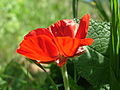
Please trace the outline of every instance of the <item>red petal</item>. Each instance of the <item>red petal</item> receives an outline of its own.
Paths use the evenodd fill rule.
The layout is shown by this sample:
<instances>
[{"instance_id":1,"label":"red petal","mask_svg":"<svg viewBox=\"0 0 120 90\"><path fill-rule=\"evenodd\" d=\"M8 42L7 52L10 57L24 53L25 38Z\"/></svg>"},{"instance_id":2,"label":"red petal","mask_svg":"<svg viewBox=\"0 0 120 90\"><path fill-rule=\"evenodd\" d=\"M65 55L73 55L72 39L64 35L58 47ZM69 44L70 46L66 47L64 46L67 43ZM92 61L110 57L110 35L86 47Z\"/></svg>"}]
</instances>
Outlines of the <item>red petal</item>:
<instances>
[{"instance_id":1,"label":"red petal","mask_svg":"<svg viewBox=\"0 0 120 90\"><path fill-rule=\"evenodd\" d=\"M56 39L55 37L55 42L59 50L60 54L66 57L69 57L74 55L74 54L77 50L79 46L80 41L78 41L80 40L76 38L74 39L70 37L57 37Z\"/></svg>"},{"instance_id":2,"label":"red petal","mask_svg":"<svg viewBox=\"0 0 120 90\"><path fill-rule=\"evenodd\" d=\"M47 28L39 28L35 30L33 30L27 34L24 38L25 39L31 36L46 35L52 38L53 37L49 29Z\"/></svg>"},{"instance_id":3,"label":"red petal","mask_svg":"<svg viewBox=\"0 0 120 90\"><path fill-rule=\"evenodd\" d=\"M58 54L59 54L55 45L50 37L44 35L40 35L38 36L34 36L27 38L21 42L23 43L20 44L20 48L18 49L17 50L18 53L23 55L31 59L36 60L40 60L42 62L49 62L57 59L58 58Z\"/></svg>"},{"instance_id":4,"label":"red petal","mask_svg":"<svg viewBox=\"0 0 120 90\"><path fill-rule=\"evenodd\" d=\"M88 46L92 44L94 40L91 38L86 38L84 39L80 39L80 46Z\"/></svg>"},{"instance_id":5,"label":"red petal","mask_svg":"<svg viewBox=\"0 0 120 90\"><path fill-rule=\"evenodd\" d=\"M74 34L76 33L74 33L76 29L76 24L73 20L69 19L64 19L62 20L61 20L50 26L49 29L51 29L51 31L55 37L64 37L65 36L74 37Z\"/></svg>"},{"instance_id":6,"label":"red petal","mask_svg":"<svg viewBox=\"0 0 120 90\"><path fill-rule=\"evenodd\" d=\"M77 38L84 39L86 36L88 32L88 28L89 24L90 16L91 15L87 14L85 15L84 15L80 21L80 23L75 37Z\"/></svg>"}]
</instances>

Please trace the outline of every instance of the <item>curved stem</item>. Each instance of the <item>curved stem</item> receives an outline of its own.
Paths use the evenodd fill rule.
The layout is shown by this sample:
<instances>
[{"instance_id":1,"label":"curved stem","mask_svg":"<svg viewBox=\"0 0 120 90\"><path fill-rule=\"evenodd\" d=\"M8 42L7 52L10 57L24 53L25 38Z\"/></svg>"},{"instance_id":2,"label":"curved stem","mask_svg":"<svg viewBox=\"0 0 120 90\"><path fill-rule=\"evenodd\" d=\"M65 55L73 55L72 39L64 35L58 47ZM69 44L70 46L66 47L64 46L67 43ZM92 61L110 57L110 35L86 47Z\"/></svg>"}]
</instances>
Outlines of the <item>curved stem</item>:
<instances>
[{"instance_id":1,"label":"curved stem","mask_svg":"<svg viewBox=\"0 0 120 90\"><path fill-rule=\"evenodd\" d=\"M61 69L62 73L63 79L65 90L70 90L68 78L68 76L66 64L64 65L63 65Z\"/></svg>"}]
</instances>

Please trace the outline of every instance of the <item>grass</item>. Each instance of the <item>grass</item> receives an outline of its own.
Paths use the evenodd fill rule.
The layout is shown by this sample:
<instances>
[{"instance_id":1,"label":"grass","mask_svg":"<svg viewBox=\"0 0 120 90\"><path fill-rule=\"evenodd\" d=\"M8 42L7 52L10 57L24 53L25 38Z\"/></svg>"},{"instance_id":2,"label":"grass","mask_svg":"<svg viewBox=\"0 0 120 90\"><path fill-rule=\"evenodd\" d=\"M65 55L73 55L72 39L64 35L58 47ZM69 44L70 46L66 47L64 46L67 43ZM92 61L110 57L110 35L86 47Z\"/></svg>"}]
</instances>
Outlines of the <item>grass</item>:
<instances>
[{"instance_id":1,"label":"grass","mask_svg":"<svg viewBox=\"0 0 120 90\"><path fill-rule=\"evenodd\" d=\"M111 89L118 90L120 87L120 78L119 80L120 76L120 59L119 61L120 57L120 32L119 34L120 30L120 25L119 27L120 23L120 18L119 18L120 16L119 9L120 11L119 6L119 1L117 0L112 0L114 1L111 0L111 7L112 17L111 32L111 52L110 67L110 81Z\"/></svg>"}]
</instances>

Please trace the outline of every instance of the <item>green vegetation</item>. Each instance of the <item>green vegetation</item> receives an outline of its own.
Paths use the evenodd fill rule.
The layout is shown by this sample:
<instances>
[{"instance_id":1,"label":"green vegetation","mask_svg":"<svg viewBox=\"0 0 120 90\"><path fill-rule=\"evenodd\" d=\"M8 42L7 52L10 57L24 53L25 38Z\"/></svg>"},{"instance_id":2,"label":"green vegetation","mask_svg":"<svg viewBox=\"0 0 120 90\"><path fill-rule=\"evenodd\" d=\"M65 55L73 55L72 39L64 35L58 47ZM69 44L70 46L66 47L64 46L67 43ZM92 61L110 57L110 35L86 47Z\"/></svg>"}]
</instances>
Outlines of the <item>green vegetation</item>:
<instances>
[{"instance_id":1,"label":"green vegetation","mask_svg":"<svg viewBox=\"0 0 120 90\"><path fill-rule=\"evenodd\" d=\"M0 90L53 90L53 87L51 83L50 79L43 70L38 68L35 64L30 62L27 60L22 56L17 54L15 50L17 49L19 44L23 39L24 35L31 31L32 30L39 28L45 28L49 26L59 20L64 19L73 19L72 4L72 0L10 0L0 0L0 56ZM119 62L119 55L120 51L119 50L120 46L119 45L118 36L120 31L118 21L120 24L120 18L116 10L119 6L111 7L111 12L109 7L108 9L110 3L107 2L110 0L106 0L107 4L103 3L99 0L93 0L96 2L87 2L84 0L75 0L78 1L78 12L75 11L75 13L74 17L76 17L80 18L86 13L92 14L91 15L92 19L91 19L88 36L89 37L94 39L94 43L91 47L86 47L87 52L80 56L76 58L73 58L76 60L70 59L67 64L69 77L69 81L70 87L73 90L110 90L109 81L110 73L110 69L109 65L110 61L110 45L112 42L112 49L115 50L113 53L118 56L113 56L113 58L111 59L114 63L112 67L113 69L113 73L115 74L115 78L111 78L114 80L118 79L120 74L118 72L120 68L119 64L115 64ZM63 90L63 84L61 72L59 67L54 64L50 64L52 65L44 65L45 68L48 72L54 81L57 85L59 89L59 90ZM108 21L110 22L112 19L112 27L111 31L110 30L110 23L106 22L104 21ZM111 32L115 33L112 34L115 38L110 39L110 33ZM113 84L115 83L111 83L112 86L118 88ZM113 30L117 28L117 33ZM114 62L114 58L118 59ZM118 81L114 81L114 82L118 84ZM112 14L112 18L111 20L111 16Z\"/></svg>"}]
</instances>

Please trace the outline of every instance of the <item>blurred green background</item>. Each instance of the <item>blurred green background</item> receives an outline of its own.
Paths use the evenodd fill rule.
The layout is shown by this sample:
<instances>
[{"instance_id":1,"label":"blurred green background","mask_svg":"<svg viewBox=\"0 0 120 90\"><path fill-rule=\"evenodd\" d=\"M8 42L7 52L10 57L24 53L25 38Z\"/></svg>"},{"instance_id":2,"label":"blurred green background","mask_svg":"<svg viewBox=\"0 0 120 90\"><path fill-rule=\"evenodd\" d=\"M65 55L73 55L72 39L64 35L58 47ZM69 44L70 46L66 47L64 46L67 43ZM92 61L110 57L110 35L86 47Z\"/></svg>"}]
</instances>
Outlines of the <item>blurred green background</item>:
<instances>
[{"instance_id":1,"label":"blurred green background","mask_svg":"<svg viewBox=\"0 0 120 90\"><path fill-rule=\"evenodd\" d=\"M23 38L23 36L32 30L39 28L45 28L49 26L59 20L64 19L70 19L73 17L72 10L72 0L0 0L0 90L48 90L48 89L45 82L46 78L45 73L33 64L31 64L22 56L17 54L16 51L17 48L19 44ZM96 8L96 4L93 2L87 2L83 0L79 0L78 15L79 17L77 18L81 18L84 14L88 13L91 14L91 17L97 20L102 20L98 14L98 12Z\"/></svg>"}]
</instances>

